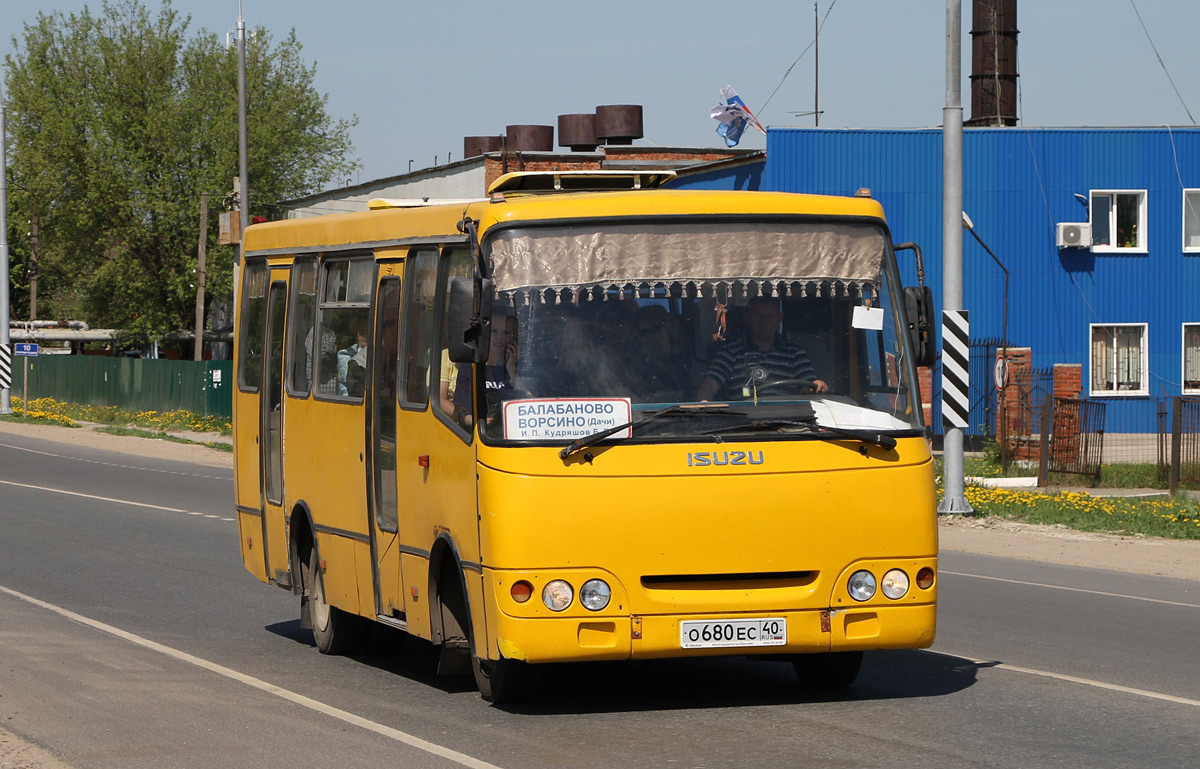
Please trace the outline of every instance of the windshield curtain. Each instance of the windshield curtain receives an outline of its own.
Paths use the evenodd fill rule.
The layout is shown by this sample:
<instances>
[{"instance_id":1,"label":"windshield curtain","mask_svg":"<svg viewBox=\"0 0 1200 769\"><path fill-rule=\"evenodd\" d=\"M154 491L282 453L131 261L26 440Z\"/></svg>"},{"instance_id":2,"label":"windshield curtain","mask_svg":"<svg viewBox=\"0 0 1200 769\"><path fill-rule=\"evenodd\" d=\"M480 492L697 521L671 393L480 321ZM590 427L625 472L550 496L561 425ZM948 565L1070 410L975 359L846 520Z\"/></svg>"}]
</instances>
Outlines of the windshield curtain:
<instances>
[{"instance_id":1,"label":"windshield curtain","mask_svg":"<svg viewBox=\"0 0 1200 769\"><path fill-rule=\"evenodd\" d=\"M658 420L633 434L617 433L614 437L656 440L712 440L704 435L709 429L737 427L719 408L744 414L744 421L780 423L773 434L757 432L745 439L780 439L812 434L812 421L832 428L908 432L921 429L911 365L906 364L893 257L880 225L815 222L770 223L764 235L757 224L603 225L575 230L527 228L507 231L490 243L498 292L494 301L492 342L487 363L476 367L480 383L471 408L459 408L458 418L468 425L478 413L486 440L552 444L580 438L672 405L707 402L714 407ZM513 270L499 266L519 252L545 276L555 271L554 288L512 282ZM567 281L559 263L568 263L575 276L592 275L592 281ZM736 430L720 434L723 441L744 439ZM807 269L815 264L826 266L824 279ZM757 267L774 264L770 275Z\"/></svg>"},{"instance_id":2,"label":"windshield curtain","mask_svg":"<svg viewBox=\"0 0 1200 769\"><path fill-rule=\"evenodd\" d=\"M857 224L822 222L681 222L612 224L600 229L568 228L506 229L493 238L490 245L494 285L501 294L570 290L573 294L592 288L611 291L661 285L667 288L690 286L733 289L762 284L790 291L790 284L819 286L824 283L858 289L878 283L885 240L881 229Z\"/></svg>"}]
</instances>

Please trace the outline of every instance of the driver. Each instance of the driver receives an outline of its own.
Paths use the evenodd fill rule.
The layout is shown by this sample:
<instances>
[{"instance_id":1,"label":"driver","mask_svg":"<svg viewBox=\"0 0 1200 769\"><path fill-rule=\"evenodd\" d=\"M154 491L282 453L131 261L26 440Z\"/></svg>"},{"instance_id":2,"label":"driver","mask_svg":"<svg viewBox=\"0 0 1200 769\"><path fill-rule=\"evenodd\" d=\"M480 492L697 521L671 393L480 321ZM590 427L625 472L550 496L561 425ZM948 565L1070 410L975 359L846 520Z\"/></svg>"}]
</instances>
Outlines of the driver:
<instances>
[{"instance_id":1,"label":"driver","mask_svg":"<svg viewBox=\"0 0 1200 769\"><path fill-rule=\"evenodd\" d=\"M734 339L717 352L703 376L698 391L697 400L704 401L710 400L722 392L738 392L748 378L747 369L751 363L760 365L766 372L766 382L778 380L810 380L816 393L828 392L829 388L825 381L816 378L816 373L807 353L802 347L784 340L778 332L783 315L777 299L760 295L750 300L746 314L747 333L742 337Z\"/></svg>"}]
</instances>

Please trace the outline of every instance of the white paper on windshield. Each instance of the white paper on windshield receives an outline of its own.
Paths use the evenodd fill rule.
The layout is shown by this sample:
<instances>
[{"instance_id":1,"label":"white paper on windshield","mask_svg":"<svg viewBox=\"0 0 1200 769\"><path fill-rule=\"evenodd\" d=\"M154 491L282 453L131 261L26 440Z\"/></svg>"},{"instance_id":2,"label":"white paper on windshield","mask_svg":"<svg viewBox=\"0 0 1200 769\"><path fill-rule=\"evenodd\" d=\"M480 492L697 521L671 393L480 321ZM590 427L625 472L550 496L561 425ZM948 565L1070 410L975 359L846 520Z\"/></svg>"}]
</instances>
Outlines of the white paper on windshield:
<instances>
[{"instance_id":1,"label":"white paper on windshield","mask_svg":"<svg viewBox=\"0 0 1200 769\"><path fill-rule=\"evenodd\" d=\"M852 326L857 329L870 330L882 330L884 321L884 310L880 307L855 306L853 309Z\"/></svg>"},{"instance_id":2,"label":"white paper on windshield","mask_svg":"<svg viewBox=\"0 0 1200 769\"><path fill-rule=\"evenodd\" d=\"M631 422L631 398L564 398L559 399L528 399L507 401L504 405L504 438L510 440L571 440L589 436L601 431ZM631 435L630 427L626 427L611 436L617 438L625 438Z\"/></svg>"}]
</instances>

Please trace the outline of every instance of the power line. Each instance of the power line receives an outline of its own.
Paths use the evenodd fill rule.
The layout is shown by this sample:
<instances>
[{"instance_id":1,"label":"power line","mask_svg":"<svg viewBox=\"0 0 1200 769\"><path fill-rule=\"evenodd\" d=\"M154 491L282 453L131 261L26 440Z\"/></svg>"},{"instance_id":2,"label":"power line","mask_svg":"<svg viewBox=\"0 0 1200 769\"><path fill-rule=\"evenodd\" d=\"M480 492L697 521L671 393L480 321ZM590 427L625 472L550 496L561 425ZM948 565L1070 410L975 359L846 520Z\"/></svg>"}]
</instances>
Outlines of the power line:
<instances>
[{"instance_id":1,"label":"power line","mask_svg":"<svg viewBox=\"0 0 1200 769\"><path fill-rule=\"evenodd\" d=\"M1193 125L1198 125L1195 120L1174 83L1169 72L1166 67L1164 62L1155 45L1135 3L1134 0L1130 0L1131 5L1154 52L1157 58L1159 63L1167 77L1170 84Z\"/></svg>"}]
</instances>

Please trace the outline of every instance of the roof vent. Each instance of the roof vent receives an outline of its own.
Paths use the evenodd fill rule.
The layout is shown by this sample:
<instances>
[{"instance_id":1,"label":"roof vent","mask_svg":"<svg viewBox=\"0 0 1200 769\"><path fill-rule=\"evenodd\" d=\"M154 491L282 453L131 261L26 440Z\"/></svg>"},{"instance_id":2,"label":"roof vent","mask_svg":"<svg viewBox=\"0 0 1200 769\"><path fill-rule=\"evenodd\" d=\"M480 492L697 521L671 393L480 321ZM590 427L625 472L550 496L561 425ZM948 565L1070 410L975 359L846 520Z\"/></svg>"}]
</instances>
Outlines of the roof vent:
<instances>
[{"instance_id":1,"label":"roof vent","mask_svg":"<svg viewBox=\"0 0 1200 769\"><path fill-rule=\"evenodd\" d=\"M593 112L584 114L565 114L558 117L559 146L569 147L573 152L593 152L599 144L596 133L596 116Z\"/></svg>"},{"instance_id":2,"label":"roof vent","mask_svg":"<svg viewBox=\"0 0 1200 769\"><path fill-rule=\"evenodd\" d=\"M507 150L525 152L548 152L553 150L553 143L554 127L541 125L511 125L506 127L507 141Z\"/></svg>"},{"instance_id":3,"label":"roof vent","mask_svg":"<svg viewBox=\"0 0 1200 769\"><path fill-rule=\"evenodd\" d=\"M475 137L464 137L464 157L468 158L493 152L499 152L502 148L502 137L498 136L473 136Z\"/></svg>"},{"instance_id":4,"label":"roof vent","mask_svg":"<svg viewBox=\"0 0 1200 769\"><path fill-rule=\"evenodd\" d=\"M606 105L596 107L596 137L609 145L630 145L636 139L643 138L643 109L641 105Z\"/></svg>"}]
</instances>

